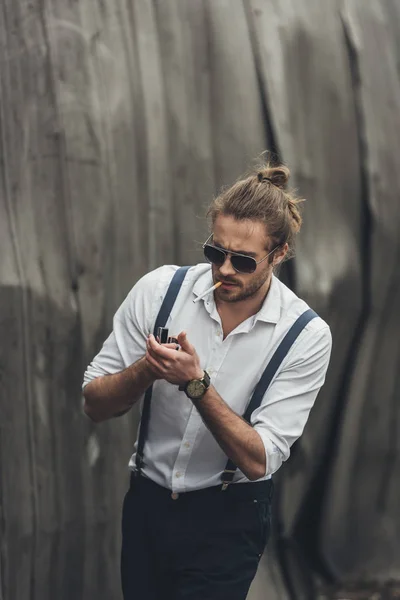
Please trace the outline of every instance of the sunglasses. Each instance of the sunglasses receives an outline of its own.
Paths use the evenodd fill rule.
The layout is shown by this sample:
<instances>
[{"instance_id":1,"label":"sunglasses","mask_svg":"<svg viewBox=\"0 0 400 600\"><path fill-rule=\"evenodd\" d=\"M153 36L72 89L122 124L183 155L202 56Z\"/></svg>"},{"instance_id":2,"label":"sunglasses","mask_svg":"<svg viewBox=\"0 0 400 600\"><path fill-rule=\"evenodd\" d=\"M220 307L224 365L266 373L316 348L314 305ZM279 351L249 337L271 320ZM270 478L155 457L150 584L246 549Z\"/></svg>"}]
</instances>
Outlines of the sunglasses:
<instances>
[{"instance_id":1,"label":"sunglasses","mask_svg":"<svg viewBox=\"0 0 400 600\"><path fill-rule=\"evenodd\" d=\"M224 264L228 255L230 256L231 264L233 268L236 272L246 274L253 273L256 269L258 264L259 264L268 258L279 246L277 246L263 258L257 262L253 257L239 253L220 248L208 243L212 236L212 233L203 245L203 249L205 257L210 263L220 267Z\"/></svg>"}]
</instances>

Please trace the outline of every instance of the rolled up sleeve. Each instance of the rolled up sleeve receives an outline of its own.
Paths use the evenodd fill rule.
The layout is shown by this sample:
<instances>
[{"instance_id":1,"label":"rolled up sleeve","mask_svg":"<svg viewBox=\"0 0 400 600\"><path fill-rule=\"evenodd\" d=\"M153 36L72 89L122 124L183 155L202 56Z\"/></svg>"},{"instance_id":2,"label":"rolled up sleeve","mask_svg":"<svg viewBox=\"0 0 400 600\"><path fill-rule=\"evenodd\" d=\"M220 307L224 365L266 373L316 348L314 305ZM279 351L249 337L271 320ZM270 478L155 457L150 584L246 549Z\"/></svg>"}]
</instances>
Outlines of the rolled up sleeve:
<instances>
[{"instance_id":1,"label":"rolled up sleeve","mask_svg":"<svg viewBox=\"0 0 400 600\"><path fill-rule=\"evenodd\" d=\"M260 436L264 445L266 456L266 475L271 475L278 470L282 463L289 458L291 445L301 436L319 391L324 383L331 352L332 340L329 327L325 326L317 331L313 328L304 331L287 356L282 367L266 392L260 407L253 412L251 420L253 426Z\"/></svg>"},{"instance_id":2,"label":"rolled up sleeve","mask_svg":"<svg viewBox=\"0 0 400 600\"><path fill-rule=\"evenodd\" d=\"M143 357L146 351L146 339L152 329L152 324L161 301L159 296L160 278L159 268L141 278L135 285L117 311L113 320L113 330L104 343L100 351L87 368L85 372L82 388L95 378L120 372Z\"/></svg>"}]
</instances>

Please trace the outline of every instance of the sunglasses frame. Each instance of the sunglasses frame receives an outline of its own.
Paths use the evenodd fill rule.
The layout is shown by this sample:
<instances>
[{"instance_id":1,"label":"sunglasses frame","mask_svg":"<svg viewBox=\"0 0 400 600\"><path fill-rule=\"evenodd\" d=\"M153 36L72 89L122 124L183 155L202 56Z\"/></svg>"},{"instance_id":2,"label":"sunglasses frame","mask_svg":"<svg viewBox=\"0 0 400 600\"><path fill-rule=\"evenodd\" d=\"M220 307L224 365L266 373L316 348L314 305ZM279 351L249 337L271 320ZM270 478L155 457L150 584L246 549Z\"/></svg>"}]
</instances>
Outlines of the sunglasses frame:
<instances>
[{"instance_id":1,"label":"sunglasses frame","mask_svg":"<svg viewBox=\"0 0 400 600\"><path fill-rule=\"evenodd\" d=\"M225 259L223 263L221 263L220 268L225 263L228 256L237 256L249 259L254 262L255 266L254 270L249 272L248 270L244 272L239 270L231 263L233 268L237 273L246 274L251 274L255 272L257 265L261 263L267 259L279 246L277 246L272 250L264 257L260 260L256 262L255 258L241 253L227 250L221 247L218 247L209 243L209 240L214 236L211 234L204 243L202 247L204 251L206 246L214 249L219 251L225 255ZM207 261L211 264L216 264L211 261L206 257L205 257Z\"/></svg>"}]
</instances>

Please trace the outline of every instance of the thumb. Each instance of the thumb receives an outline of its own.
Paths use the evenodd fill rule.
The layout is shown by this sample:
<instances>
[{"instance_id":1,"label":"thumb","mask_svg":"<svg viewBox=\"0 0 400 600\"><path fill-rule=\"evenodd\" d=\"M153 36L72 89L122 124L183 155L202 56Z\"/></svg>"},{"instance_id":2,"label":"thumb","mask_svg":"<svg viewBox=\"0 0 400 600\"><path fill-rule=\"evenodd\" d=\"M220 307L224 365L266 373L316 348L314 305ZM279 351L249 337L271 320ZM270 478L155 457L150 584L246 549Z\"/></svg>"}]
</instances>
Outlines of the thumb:
<instances>
[{"instance_id":1,"label":"thumb","mask_svg":"<svg viewBox=\"0 0 400 600\"><path fill-rule=\"evenodd\" d=\"M179 333L178 338L178 342L181 347L181 349L189 354L194 354L194 349L192 345L188 341L186 332L182 331L184 332Z\"/></svg>"}]
</instances>

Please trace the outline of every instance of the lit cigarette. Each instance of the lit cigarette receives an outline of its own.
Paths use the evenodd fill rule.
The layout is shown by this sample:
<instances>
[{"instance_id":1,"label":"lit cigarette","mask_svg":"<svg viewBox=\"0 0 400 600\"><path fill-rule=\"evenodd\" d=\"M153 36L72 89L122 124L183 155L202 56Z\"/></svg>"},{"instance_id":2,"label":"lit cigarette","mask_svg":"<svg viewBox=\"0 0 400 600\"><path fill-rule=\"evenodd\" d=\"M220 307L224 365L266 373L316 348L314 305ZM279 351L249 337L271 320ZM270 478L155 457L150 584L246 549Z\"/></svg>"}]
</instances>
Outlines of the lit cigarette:
<instances>
[{"instance_id":1,"label":"lit cigarette","mask_svg":"<svg viewBox=\"0 0 400 600\"><path fill-rule=\"evenodd\" d=\"M222 281L218 282L210 288L205 291L204 293L199 296L194 300L192 301L195 303L199 301L203 298L208 294L212 292L216 289L221 285L222 285Z\"/></svg>"}]
</instances>

